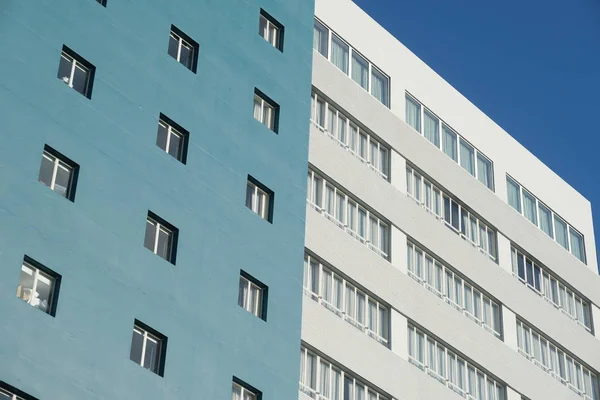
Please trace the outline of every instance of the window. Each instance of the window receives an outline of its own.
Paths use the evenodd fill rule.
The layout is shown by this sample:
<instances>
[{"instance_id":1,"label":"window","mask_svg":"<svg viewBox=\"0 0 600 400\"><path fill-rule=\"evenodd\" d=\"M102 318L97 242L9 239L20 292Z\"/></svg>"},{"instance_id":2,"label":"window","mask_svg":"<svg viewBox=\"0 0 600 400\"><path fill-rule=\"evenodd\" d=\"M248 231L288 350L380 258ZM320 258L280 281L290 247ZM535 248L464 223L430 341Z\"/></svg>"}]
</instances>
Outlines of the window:
<instances>
[{"instance_id":1,"label":"window","mask_svg":"<svg viewBox=\"0 0 600 400\"><path fill-rule=\"evenodd\" d=\"M261 9L259 19L259 35L276 48L281 51L283 51L283 39L284 27L268 14L265 11Z\"/></svg>"},{"instance_id":2,"label":"window","mask_svg":"<svg viewBox=\"0 0 600 400\"><path fill-rule=\"evenodd\" d=\"M279 106L257 89L255 89L254 100L254 118L268 128L276 133L278 132Z\"/></svg>"},{"instance_id":3,"label":"window","mask_svg":"<svg viewBox=\"0 0 600 400\"><path fill-rule=\"evenodd\" d=\"M173 25L171 27L168 50L168 54L194 73L196 73L197 62L199 45L188 36Z\"/></svg>"},{"instance_id":4,"label":"window","mask_svg":"<svg viewBox=\"0 0 600 400\"><path fill-rule=\"evenodd\" d=\"M156 144L160 148L178 160L185 164L187 154L187 145L189 133L164 115L160 114Z\"/></svg>"},{"instance_id":5,"label":"window","mask_svg":"<svg viewBox=\"0 0 600 400\"><path fill-rule=\"evenodd\" d=\"M164 376L164 368L166 353L167 338L163 335L152 329L139 321L135 320L134 324L130 355L130 359L136 363L153 372L160 376Z\"/></svg>"},{"instance_id":6,"label":"window","mask_svg":"<svg viewBox=\"0 0 600 400\"><path fill-rule=\"evenodd\" d=\"M584 236L571 226L538 199L530 192L523 187L514 179L507 175L507 196L509 205L524 216L547 235L558 243L583 263L586 264L586 259L584 241Z\"/></svg>"},{"instance_id":7,"label":"window","mask_svg":"<svg viewBox=\"0 0 600 400\"><path fill-rule=\"evenodd\" d=\"M69 200L74 201L76 184L79 167L78 165L53 149L46 145L44 149L39 173L38 180L43 183L52 190Z\"/></svg>"},{"instance_id":8,"label":"window","mask_svg":"<svg viewBox=\"0 0 600 400\"><path fill-rule=\"evenodd\" d=\"M95 71L95 67L77 54L65 46L63 46L59 66L57 77L69 86L81 94L90 99L92 93L93 79Z\"/></svg>"},{"instance_id":9,"label":"window","mask_svg":"<svg viewBox=\"0 0 600 400\"><path fill-rule=\"evenodd\" d=\"M232 400L262 400L262 393L246 384L234 377L232 385Z\"/></svg>"},{"instance_id":10,"label":"window","mask_svg":"<svg viewBox=\"0 0 600 400\"><path fill-rule=\"evenodd\" d=\"M96 2L100 4L105 7L106 7L106 4L107 0L96 0Z\"/></svg>"},{"instance_id":11,"label":"window","mask_svg":"<svg viewBox=\"0 0 600 400\"><path fill-rule=\"evenodd\" d=\"M598 400L598 386L597 373L589 369L574 357L567 352L561 349L556 343L545 337L534 329L524 322L517 318L517 341L519 353L575 392L586 400Z\"/></svg>"},{"instance_id":12,"label":"window","mask_svg":"<svg viewBox=\"0 0 600 400\"><path fill-rule=\"evenodd\" d=\"M38 400L31 396L30 396L23 392L13 387L2 381L0 381L0 400Z\"/></svg>"},{"instance_id":13,"label":"window","mask_svg":"<svg viewBox=\"0 0 600 400\"><path fill-rule=\"evenodd\" d=\"M482 183L491 190L494 191L493 165L492 161L453 130L432 112L422 105L418 100L408 93L406 93L406 103L405 120L407 124L420 133L430 142Z\"/></svg>"},{"instance_id":14,"label":"window","mask_svg":"<svg viewBox=\"0 0 600 400\"><path fill-rule=\"evenodd\" d=\"M494 378L462 357L432 336L409 324L408 329L408 350L409 362L426 372L430 376L462 396L472 400L506 400L505 387Z\"/></svg>"},{"instance_id":15,"label":"window","mask_svg":"<svg viewBox=\"0 0 600 400\"><path fill-rule=\"evenodd\" d=\"M502 339L502 329L500 305L486 294L474 286L471 282L457 274L455 270L445 265L427 251L408 241L407 246L407 265L408 275L414 279L431 292L439 297L470 319L498 338Z\"/></svg>"},{"instance_id":16,"label":"window","mask_svg":"<svg viewBox=\"0 0 600 400\"><path fill-rule=\"evenodd\" d=\"M272 217L274 193L256 180L250 176L248 176L246 196L246 207L250 209L264 219L272 223Z\"/></svg>"},{"instance_id":17,"label":"window","mask_svg":"<svg viewBox=\"0 0 600 400\"><path fill-rule=\"evenodd\" d=\"M344 73L349 76L360 86L388 108L390 107L389 78L379 69L353 48L340 37L315 18L314 25L313 48L326 58Z\"/></svg>"},{"instance_id":18,"label":"window","mask_svg":"<svg viewBox=\"0 0 600 400\"><path fill-rule=\"evenodd\" d=\"M566 285L564 281L559 278L546 268L515 247L511 245L513 276L517 277L521 282L548 301L567 315L580 326L584 328L590 333L592 333L592 323L590 303L568 287Z\"/></svg>"},{"instance_id":19,"label":"window","mask_svg":"<svg viewBox=\"0 0 600 400\"><path fill-rule=\"evenodd\" d=\"M17 297L21 299L33 307L53 316L55 315L61 276L40 264L25 256L21 269L19 285L17 287Z\"/></svg>"},{"instance_id":20,"label":"window","mask_svg":"<svg viewBox=\"0 0 600 400\"><path fill-rule=\"evenodd\" d=\"M267 299L268 288L264 285L247 274L243 271L240 271L238 301L238 305L254 315L266 321Z\"/></svg>"},{"instance_id":21,"label":"window","mask_svg":"<svg viewBox=\"0 0 600 400\"><path fill-rule=\"evenodd\" d=\"M178 230L178 229L173 226L149 211L147 219L144 246L151 251L159 256L175 265Z\"/></svg>"},{"instance_id":22,"label":"window","mask_svg":"<svg viewBox=\"0 0 600 400\"><path fill-rule=\"evenodd\" d=\"M373 134L360 127L358 123L353 121L321 94L313 92L311 106L312 104L311 120L319 129L333 138L345 149L349 151L385 179L389 180L389 151L388 147L375 138Z\"/></svg>"}]
</instances>

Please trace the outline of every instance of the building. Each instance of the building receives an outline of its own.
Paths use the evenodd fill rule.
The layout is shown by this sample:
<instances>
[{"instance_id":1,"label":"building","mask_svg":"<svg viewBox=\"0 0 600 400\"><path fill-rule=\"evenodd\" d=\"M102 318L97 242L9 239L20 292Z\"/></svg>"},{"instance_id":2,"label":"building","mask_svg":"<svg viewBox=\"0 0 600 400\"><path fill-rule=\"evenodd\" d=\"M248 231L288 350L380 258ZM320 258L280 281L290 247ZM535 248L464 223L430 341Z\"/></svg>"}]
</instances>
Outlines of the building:
<instances>
[{"instance_id":1,"label":"building","mask_svg":"<svg viewBox=\"0 0 600 400\"><path fill-rule=\"evenodd\" d=\"M313 17L313 2L302 0L195 1L63 0L34 2L9 0L0 2L0 102L3 117L0 153L0 399L181 399L222 398L292 398L297 396L302 290L302 274Z\"/></svg>"},{"instance_id":2,"label":"building","mask_svg":"<svg viewBox=\"0 0 600 400\"><path fill-rule=\"evenodd\" d=\"M487 400L600 399L600 280L598 276L590 203L537 159L349 0L316 0L314 41L312 113L310 134L300 399L388 400L470 399Z\"/></svg>"}]
</instances>

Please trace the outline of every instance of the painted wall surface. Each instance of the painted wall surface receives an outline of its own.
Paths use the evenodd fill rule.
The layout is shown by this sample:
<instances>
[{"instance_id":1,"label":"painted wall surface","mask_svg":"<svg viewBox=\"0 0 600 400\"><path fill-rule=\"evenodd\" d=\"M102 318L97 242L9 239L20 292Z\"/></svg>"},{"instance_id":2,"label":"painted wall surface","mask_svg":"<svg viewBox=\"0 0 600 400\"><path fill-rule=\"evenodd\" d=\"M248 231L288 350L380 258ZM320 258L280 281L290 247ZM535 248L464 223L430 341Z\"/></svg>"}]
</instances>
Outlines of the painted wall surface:
<instances>
[{"instance_id":1,"label":"painted wall surface","mask_svg":"<svg viewBox=\"0 0 600 400\"><path fill-rule=\"evenodd\" d=\"M2 112L0 161L0 379L39 399L170 399L229 398L233 375L263 391L263 400L296 398L298 385L309 107L312 49L313 2L265 0L109 0L106 9L93 0L5 0L0 3L0 108ZM63 275L55 318L34 309L15 296L24 254ZM169 337L164 378L128 360L134 317ZM45 143L81 165L75 201L71 203L37 181ZM61 49L64 44L97 67L91 101L56 79ZM168 263L143 247L146 215L149 209L180 229L176 266ZM236 305L240 268L269 286L268 317L266 323ZM166 115L191 133L186 166L155 146L159 112ZM166 54L171 23L200 44L197 75ZM265 221L245 207L246 178L250 174L275 192L273 225ZM281 105L279 134L275 134L252 118L255 86ZM278 51L258 35L259 11L261 7L285 26L284 52Z\"/></svg>"}]
</instances>

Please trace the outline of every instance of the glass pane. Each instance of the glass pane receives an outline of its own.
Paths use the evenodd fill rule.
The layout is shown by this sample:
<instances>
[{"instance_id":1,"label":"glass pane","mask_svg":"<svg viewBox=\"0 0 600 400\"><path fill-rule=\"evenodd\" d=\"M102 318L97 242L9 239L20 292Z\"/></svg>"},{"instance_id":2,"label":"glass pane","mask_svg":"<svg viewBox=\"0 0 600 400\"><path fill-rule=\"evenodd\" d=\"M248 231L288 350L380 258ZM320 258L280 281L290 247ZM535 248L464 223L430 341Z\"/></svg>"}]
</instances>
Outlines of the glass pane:
<instances>
[{"instance_id":1,"label":"glass pane","mask_svg":"<svg viewBox=\"0 0 600 400\"><path fill-rule=\"evenodd\" d=\"M75 68L74 73L72 85L75 90L84 95L87 95L88 78L89 74L89 70L78 63Z\"/></svg>"},{"instance_id":2,"label":"glass pane","mask_svg":"<svg viewBox=\"0 0 600 400\"><path fill-rule=\"evenodd\" d=\"M252 204L254 195L255 187L252 183L248 182L247 184L246 199L246 207L252 210L253 209Z\"/></svg>"},{"instance_id":3,"label":"glass pane","mask_svg":"<svg viewBox=\"0 0 600 400\"><path fill-rule=\"evenodd\" d=\"M442 148L445 154L446 154L455 161L458 162L457 143L457 135L447 127L444 125L442 129L443 142L442 143Z\"/></svg>"},{"instance_id":4,"label":"glass pane","mask_svg":"<svg viewBox=\"0 0 600 400\"><path fill-rule=\"evenodd\" d=\"M143 344L143 335L139 330L134 330L133 333L131 346L130 353L130 359L136 363L141 365L141 361Z\"/></svg>"},{"instance_id":5,"label":"glass pane","mask_svg":"<svg viewBox=\"0 0 600 400\"><path fill-rule=\"evenodd\" d=\"M408 97L406 97L406 123L414 129L420 132L421 128L420 118L421 114L420 104Z\"/></svg>"},{"instance_id":6,"label":"glass pane","mask_svg":"<svg viewBox=\"0 0 600 400\"><path fill-rule=\"evenodd\" d=\"M345 376L344 383L344 400L354 400L353 391L353 380L347 376Z\"/></svg>"},{"instance_id":7,"label":"glass pane","mask_svg":"<svg viewBox=\"0 0 600 400\"><path fill-rule=\"evenodd\" d=\"M56 176L53 190L65 197L67 197L70 184L71 176L71 168L65 164L60 161L56 171Z\"/></svg>"},{"instance_id":8,"label":"glass pane","mask_svg":"<svg viewBox=\"0 0 600 400\"><path fill-rule=\"evenodd\" d=\"M179 42L179 37L177 36L173 33L171 33L169 41L168 52L168 54L172 56L173 58L177 59L178 54Z\"/></svg>"},{"instance_id":9,"label":"glass pane","mask_svg":"<svg viewBox=\"0 0 600 400\"><path fill-rule=\"evenodd\" d=\"M585 262L585 253L584 249L583 236L577 232L573 229L569 227L570 236L571 252L574 256L578 258L580 261Z\"/></svg>"},{"instance_id":10,"label":"glass pane","mask_svg":"<svg viewBox=\"0 0 600 400\"><path fill-rule=\"evenodd\" d=\"M154 222L147 219L145 238L144 242L144 246L148 249L154 252L154 247L156 235L156 226Z\"/></svg>"},{"instance_id":11,"label":"glass pane","mask_svg":"<svg viewBox=\"0 0 600 400\"><path fill-rule=\"evenodd\" d=\"M437 147L440 148L439 125L439 120L433 115L426 110L425 109L424 118L424 135L426 139L427 139Z\"/></svg>"},{"instance_id":12,"label":"glass pane","mask_svg":"<svg viewBox=\"0 0 600 400\"><path fill-rule=\"evenodd\" d=\"M167 151L167 140L168 130L167 126L162 123L162 121L158 123L158 128L156 144L157 146L165 151Z\"/></svg>"},{"instance_id":13,"label":"glass pane","mask_svg":"<svg viewBox=\"0 0 600 400\"><path fill-rule=\"evenodd\" d=\"M241 387L235 384L233 384L232 389L232 400L241 400Z\"/></svg>"},{"instance_id":14,"label":"glass pane","mask_svg":"<svg viewBox=\"0 0 600 400\"><path fill-rule=\"evenodd\" d=\"M262 120L264 125L266 125L269 129L273 130L274 129L274 125L275 111L274 107L267 103L268 102L263 102L263 115Z\"/></svg>"},{"instance_id":15,"label":"glass pane","mask_svg":"<svg viewBox=\"0 0 600 400\"><path fill-rule=\"evenodd\" d=\"M335 65L341 70L348 75L348 65L349 49L347 45L339 38L335 35L332 36L331 53L331 62Z\"/></svg>"},{"instance_id":16,"label":"glass pane","mask_svg":"<svg viewBox=\"0 0 600 400\"><path fill-rule=\"evenodd\" d=\"M144 363L143 367L157 373L158 362L159 344L149 337L146 341L146 345Z\"/></svg>"},{"instance_id":17,"label":"glass pane","mask_svg":"<svg viewBox=\"0 0 600 400\"><path fill-rule=\"evenodd\" d=\"M521 212L521 203L520 188L518 184L511 179L507 177L507 181L508 201L509 205L519 212Z\"/></svg>"},{"instance_id":18,"label":"glass pane","mask_svg":"<svg viewBox=\"0 0 600 400\"><path fill-rule=\"evenodd\" d=\"M253 114L255 119L262 123L263 122L262 117L263 117L262 112L262 102L261 98L257 95L255 95L254 98L254 103Z\"/></svg>"},{"instance_id":19,"label":"glass pane","mask_svg":"<svg viewBox=\"0 0 600 400\"><path fill-rule=\"evenodd\" d=\"M165 259L170 261L171 232L166 230L161 227L160 231L159 229L158 245L156 254Z\"/></svg>"},{"instance_id":20,"label":"glass pane","mask_svg":"<svg viewBox=\"0 0 600 400\"><path fill-rule=\"evenodd\" d=\"M556 215L554 215L554 221L555 229L556 241L566 249L568 250L569 246L568 247L567 227L566 223Z\"/></svg>"},{"instance_id":21,"label":"glass pane","mask_svg":"<svg viewBox=\"0 0 600 400\"><path fill-rule=\"evenodd\" d=\"M63 53L60 60L57 78L61 79L64 82L68 84L70 83L72 64L73 61L71 57L66 55Z\"/></svg>"},{"instance_id":22,"label":"glass pane","mask_svg":"<svg viewBox=\"0 0 600 400\"><path fill-rule=\"evenodd\" d=\"M466 142L461 138L460 143L460 165L472 175L475 176L474 159L474 148Z\"/></svg>"},{"instance_id":23,"label":"glass pane","mask_svg":"<svg viewBox=\"0 0 600 400\"><path fill-rule=\"evenodd\" d=\"M477 174L478 180L488 187L488 188L493 189L493 176L492 165L491 161L486 158L479 153L478 152L477 159Z\"/></svg>"},{"instance_id":24,"label":"glass pane","mask_svg":"<svg viewBox=\"0 0 600 400\"><path fill-rule=\"evenodd\" d=\"M182 136L172 131L171 134L170 138L169 151L168 151L170 155L179 160L181 160L181 153L183 138Z\"/></svg>"},{"instance_id":25,"label":"glass pane","mask_svg":"<svg viewBox=\"0 0 600 400\"><path fill-rule=\"evenodd\" d=\"M46 186L50 187L51 185L54 168L54 162L55 158L45 152L44 152L41 163L39 175L39 181L44 183Z\"/></svg>"},{"instance_id":26,"label":"glass pane","mask_svg":"<svg viewBox=\"0 0 600 400\"><path fill-rule=\"evenodd\" d=\"M316 50L325 57L328 58L328 50L329 34L329 30L326 28L319 22L315 20L314 24L314 28L313 47Z\"/></svg>"},{"instance_id":27,"label":"glass pane","mask_svg":"<svg viewBox=\"0 0 600 400\"><path fill-rule=\"evenodd\" d=\"M352 79L362 87L368 91L368 80L369 76L368 69L368 64L366 60L356 52L354 50L352 53Z\"/></svg>"},{"instance_id":28,"label":"glass pane","mask_svg":"<svg viewBox=\"0 0 600 400\"><path fill-rule=\"evenodd\" d=\"M260 15L259 20L259 32L258 30L259 35L263 37L264 39L268 41L267 19L262 15Z\"/></svg>"},{"instance_id":29,"label":"glass pane","mask_svg":"<svg viewBox=\"0 0 600 400\"><path fill-rule=\"evenodd\" d=\"M381 73L375 68L372 65L371 86L371 94L383 104L389 107L389 82L388 78Z\"/></svg>"},{"instance_id":30,"label":"glass pane","mask_svg":"<svg viewBox=\"0 0 600 400\"><path fill-rule=\"evenodd\" d=\"M30 304L32 304L32 300L34 299L33 289L34 283L34 271L33 267L22 265L19 284L17 288L17 297L18 297Z\"/></svg>"},{"instance_id":31,"label":"glass pane","mask_svg":"<svg viewBox=\"0 0 600 400\"><path fill-rule=\"evenodd\" d=\"M539 220L540 224L539 226L542 231L552 238L555 236L553 234L552 215L551 211L542 204L538 202Z\"/></svg>"},{"instance_id":32,"label":"glass pane","mask_svg":"<svg viewBox=\"0 0 600 400\"><path fill-rule=\"evenodd\" d=\"M524 211L523 215L530 221L537 226L537 210L536 199L532 195L525 191L523 191L523 211Z\"/></svg>"},{"instance_id":33,"label":"glass pane","mask_svg":"<svg viewBox=\"0 0 600 400\"><path fill-rule=\"evenodd\" d=\"M33 300L31 304L37 308L45 312L50 312L51 300L53 289L54 279L43 272L39 271L38 276L38 280L36 290Z\"/></svg>"}]
</instances>

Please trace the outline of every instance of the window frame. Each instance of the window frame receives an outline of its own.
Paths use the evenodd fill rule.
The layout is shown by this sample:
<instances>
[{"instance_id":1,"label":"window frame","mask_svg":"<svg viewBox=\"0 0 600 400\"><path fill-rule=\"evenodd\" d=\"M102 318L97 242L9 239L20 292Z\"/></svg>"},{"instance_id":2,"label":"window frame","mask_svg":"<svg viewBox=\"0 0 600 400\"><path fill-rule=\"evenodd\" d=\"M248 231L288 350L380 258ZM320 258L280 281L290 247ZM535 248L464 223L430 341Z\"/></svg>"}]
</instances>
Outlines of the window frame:
<instances>
[{"instance_id":1,"label":"window frame","mask_svg":"<svg viewBox=\"0 0 600 400\"><path fill-rule=\"evenodd\" d=\"M179 63L195 74L197 73L197 69L199 50L199 44L186 34L174 25L171 25L169 38L169 42L171 37L178 41L177 50L177 57L171 55L168 50L167 53ZM189 66L181 62L181 50L184 45L190 49L191 53Z\"/></svg>"},{"instance_id":2,"label":"window frame","mask_svg":"<svg viewBox=\"0 0 600 400\"><path fill-rule=\"evenodd\" d=\"M105 7L106 7L107 1L108 0L96 0L96 2Z\"/></svg>"},{"instance_id":3,"label":"window frame","mask_svg":"<svg viewBox=\"0 0 600 400\"><path fill-rule=\"evenodd\" d=\"M40 165L40 170L38 174L38 181L42 183L51 190L57 193L68 200L74 203L79 171L79 165L70 159L46 144L43 149L42 156L42 162ZM64 196L55 190L57 173L59 167L70 171L69 181ZM46 183L40 180L40 175L44 158L53 163L53 170L49 187Z\"/></svg>"},{"instance_id":4,"label":"window frame","mask_svg":"<svg viewBox=\"0 0 600 400\"><path fill-rule=\"evenodd\" d=\"M271 224L273 223L274 205L274 192L252 176L248 175L247 177L246 192L246 207L254 213ZM259 194L264 197L263 206L263 210L258 210L258 203L257 199ZM252 188L253 193L251 197L251 207L248 207L248 188Z\"/></svg>"},{"instance_id":5,"label":"window frame","mask_svg":"<svg viewBox=\"0 0 600 400\"><path fill-rule=\"evenodd\" d=\"M232 381L232 394L231 399L234 400L233 394L236 387L240 389L240 396L239 400L245 400L245 395L244 397L245 392L249 392L251 400L262 400L262 392L238 378L235 376L233 376Z\"/></svg>"},{"instance_id":6,"label":"window frame","mask_svg":"<svg viewBox=\"0 0 600 400\"><path fill-rule=\"evenodd\" d=\"M144 368L164 378L164 373L166 357L167 344L168 338L164 335L137 319L134 319L134 323L132 333L138 332L138 333L142 334L143 340L140 358L140 364L131 359L131 348L130 351L130 360ZM144 367L145 356L145 352L148 340L152 340L157 344L158 352L156 359L156 365L154 366L155 370L151 368ZM133 336L132 338L131 346L133 346Z\"/></svg>"},{"instance_id":7,"label":"window frame","mask_svg":"<svg viewBox=\"0 0 600 400\"><path fill-rule=\"evenodd\" d=\"M259 33L262 38L273 46L281 52L283 52L284 38L285 29L283 25L277 21L274 17L261 8L259 14L259 31L262 25L261 23L264 18L265 23L263 31ZM272 26L275 28L276 36L274 40L269 40L269 34L270 32L269 27Z\"/></svg>"},{"instance_id":8,"label":"window frame","mask_svg":"<svg viewBox=\"0 0 600 400\"><path fill-rule=\"evenodd\" d=\"M238 292L238 305L245 310L253 315L266 322L267 321L268 299L268 286L264 284L243 270L240 269L238 291L243 281L243 282L247 289L246 292L247 296L241 297L242 303L241 305L239 301L242 293ZM249 302L250 290L252 287L256 287L259 298L256 304L256 310L250 310L250 300Z\"/></svg>"},{"instance_id":9,"label":"window frame","mask_svg":"<svg viewBox=\"0 0 600 400\"><path fill-rule=\"evenodd\" d=\"M164 149L158 145L158 131L157 134L157 140L156 145L162 150L166 153L180 162L185 165L187 161L187 156L189 137L189 132L180 125L175 122L163 113L159 113L159 118L158 125L160 130L160 124L167 129L166 149ZM179 151L177 157L173 156L169 151L169 146L171 142L171 135L179 136L181 138Z\"/></svg>"},{"instance_id":10,"label":"window frame","mask_svg":"<svg viewBox=\"0 0 600 400\"><path fill-rule=\"evenodd\" d=\"M91 99L96 68L95 66L77 53L65 45L63 45L61 52L61 59L63 58L67 60L71 65L70 75L66 81L64 77L57 76L60 72L60 61L59 64L59 70L56 77L73 89L88 99ZM86 74L86 79L84 93L80 92L73 87L73 83L76 67L87 73Z\"/></svg>"},{"instance_id":11,"label":"window frame","mask_svg":"<svg viewBox=\"0 0 600 400\"><path fill-rule=\"evenodd\" d=\"M268 96L261 91L257 88L254 89L253 113L254 119L266 127L270 130L277 134L279 133L279 122L280 106ZM254 107L257 103L257 99L260 103L260 119L256 118L256 115ZM270 108L269 117L270 115L269 121L265 121L265 108L266 106Z\"/></svg>"},{"instance_id":12,"label":"window frame","mask_svg":"<svg viewBox=\"0 0 600 400\"><path fill-rule=\"evenodd\" d=\"M40 274L45 275L45 278L51 281L49 299L46 310L43 310L30 302L32 298L28 301L19 296L19 290L23 291L24 289L20 280L17 289L17 297L33 307L53 317L55 317L57 309L60 287L62 276L54 271L33 259L25 255L21 267L20 272L25 268L31 269L33 282L32 289L31 287L32 293L36 293L38 283Z\"/></svg>"},{"instance_id":13,"label":"window frame","mask_svg":"<svg viewBox=\"0 0 600 400\"><path fill-rule=\"evenodd\" d=\"M148 211L146 219L146 229L144 237L144 248L145 248L162 259L176 266L176 260L177 246L179 230L174 226L151 211ZM158 243L162 227L162 232L169 234L169 253L167 259L157 253L158 249ZM153 222L156 230L154 241L154 249L150 249L145 246L145 239L148 226L148 222Z\"/></svg>"},{"instance_id":14,"label":"window frame","mask_svg":"<svg viewBox=\"0 0 600 400\"><path fill-rule=\"evenodd\" d=\"M0 380L0 393L6 396L10 396L10 400L38 400L38 399L28 394L5 382Z\"/></svg>"}]
</instances>

